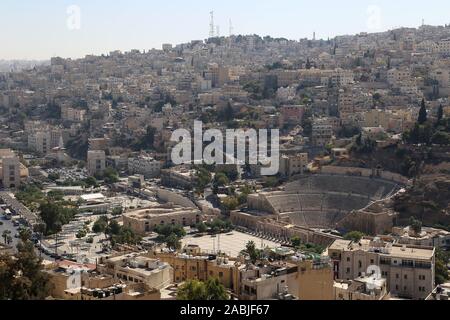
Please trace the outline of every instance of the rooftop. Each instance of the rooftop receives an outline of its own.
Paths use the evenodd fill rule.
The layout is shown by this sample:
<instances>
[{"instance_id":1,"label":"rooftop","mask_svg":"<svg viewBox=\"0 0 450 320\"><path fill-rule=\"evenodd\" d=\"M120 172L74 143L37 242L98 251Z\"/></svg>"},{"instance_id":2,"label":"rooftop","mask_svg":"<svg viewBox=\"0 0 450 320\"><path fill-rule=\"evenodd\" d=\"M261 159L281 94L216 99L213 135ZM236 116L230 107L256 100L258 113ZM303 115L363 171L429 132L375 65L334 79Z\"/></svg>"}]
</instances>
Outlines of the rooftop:
<instances>
[{"instance_id":1,"label":"rooftop","mask_svg":"<svg viewBox=\"0 0 450 320\"><path fill-rule=\"evenodd\" d=\"M407 245L400 245L388 243L381 241L366 239L362 239L358 244L350 240L345 240L337 239L329 248L330 250L349 251L364 251L368 252L370 251L378 253L384 255L401 258L416 259L424 259L428 260L433 258L435 252L434 248L428 247L422 247Z\"/></svg>"}]
</instances>

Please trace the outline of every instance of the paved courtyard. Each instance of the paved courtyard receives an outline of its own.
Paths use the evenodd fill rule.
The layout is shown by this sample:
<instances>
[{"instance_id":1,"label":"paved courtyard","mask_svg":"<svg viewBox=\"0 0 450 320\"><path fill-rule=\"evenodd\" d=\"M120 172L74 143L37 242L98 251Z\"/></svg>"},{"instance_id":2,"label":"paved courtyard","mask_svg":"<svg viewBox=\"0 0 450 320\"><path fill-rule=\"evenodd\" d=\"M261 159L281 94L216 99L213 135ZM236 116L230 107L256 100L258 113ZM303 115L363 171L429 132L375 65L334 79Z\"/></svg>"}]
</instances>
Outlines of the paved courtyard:
<instances>
[{"instance_id":1,"label":"paved courtyard","mask_svg":"<svg viewBox=\"0 0 450 320\"><path fill-rule=\"evenodd\" d=\"M185 237L182 241L183 246L186 245L199 245L203 252L211 253L215 253L220 250L222 252L232 257L237 257L242 250L245 249L246 244L250 241L254 241L258 249L267 247L272 248L281 247L281 245L277 243L259 238L254 236L239 232L234 231L230 233L213 236L210 235L196 238L191 236Z\"/></svg>"}]
</instances>

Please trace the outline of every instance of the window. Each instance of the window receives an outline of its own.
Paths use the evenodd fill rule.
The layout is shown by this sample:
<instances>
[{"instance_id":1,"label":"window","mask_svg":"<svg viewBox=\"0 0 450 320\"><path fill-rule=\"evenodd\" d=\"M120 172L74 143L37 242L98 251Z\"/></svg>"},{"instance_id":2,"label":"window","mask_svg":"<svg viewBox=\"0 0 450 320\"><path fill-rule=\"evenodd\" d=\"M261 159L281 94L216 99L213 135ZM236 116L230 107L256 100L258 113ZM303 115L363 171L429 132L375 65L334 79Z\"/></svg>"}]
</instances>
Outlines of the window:
<instances>
[{"instance_id":1,"label":"window","mask_svg":"<svg viewBox=\"0 0 450 320\"><path fill-rule=\"evenodd\" d=\"M347 262L350 262L350 257L347 257Z\"/></svg>"},{"instance_id":2,"label":"window","mask_svg":"<svg viewBox=\"0 0 450 320\"><path fill-rule=\"evenodd\" d=\"M347 268L346 273L350 273L350 268Z\"/></svg>"},{"instance_id":3,"label":"window","mask_svg":"<svg viewBox=\"0 0 450 320\"><path fill-rule=\"evenodd\" d=\"M223 272L219 272L219 276L221 279L224 275Z\"/></svg>"},{"instance_id":4,"label":"window","mask_svg":"<svg viewBox=\"0 0 450 320\"><path fill-rule=\"evenodd\" d=\"M396 279L399 279L399 274L396 274Z\"/></svg>"},{"instance_id":5,"label":"window","mask_svg":"<svg viewBox=\"0 0 450 320\"><path fill-rule=\"evenodd\" d=\"M358 263L359 268L362 268L362 263L360 260Z\"/></svg>"},{"instance_id":6,"label":"window","mask_svg":"<svg viewBox=\"0 0 450 320\"><path fill-rule=\"evenodd\" d=\"M374 259L371 259L370 262L373 266L374 263Z\"/></svg>"},{"instance_id":7,"label":"window","mask_svg":"<svg viewBox=\"0 0 450 320\"><path fill-rule=\"evenodd\" d=\"M406 275L404 275L404 279L407 280L408 278L408 276Z\"/></svg>"}]
</instances>

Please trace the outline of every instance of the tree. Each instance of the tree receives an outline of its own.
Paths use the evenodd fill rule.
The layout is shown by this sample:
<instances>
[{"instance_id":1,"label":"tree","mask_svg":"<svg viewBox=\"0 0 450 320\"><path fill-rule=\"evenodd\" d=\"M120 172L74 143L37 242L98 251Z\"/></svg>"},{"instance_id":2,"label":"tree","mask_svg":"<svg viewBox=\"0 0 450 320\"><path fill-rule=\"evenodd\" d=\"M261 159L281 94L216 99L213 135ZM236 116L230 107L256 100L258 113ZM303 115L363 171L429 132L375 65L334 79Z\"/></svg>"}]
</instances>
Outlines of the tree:
<instances>
[{"instance_id":1,"label":"tree","mask_svg":"<svg viewBox=\"0 0 450 320\"><path fill-rule=\"evenodd\" d=\"M206 187L211 181L211 173L206 169L202 167L201 167L197 169L196 174L196 188L198 192L202 193Z\"/></svg>"},{"instance_id":2,"label":"tree","mask_svg":"<svg viewBox=\"0 0 450 320\"><path fill-rule=\"evenodd\" d=\"M416 219L413 217L411 217L410 222L410 228L413 230L416 235L420 235L420 234L422 230L422 223L421 221Z\"/></svg>"},{"instance_id":3,"label":"tree","mask_svg":"<svg viewBox=\"0 0 450 320\"><path fill-rule=\"evenodd\" d=\"M109 224L106 230L107 234L111 236L118 235L120 234L121 228L119 224L116 220L112 220Z\"/></svg>"},{"instance_id":4,"label":"tree","mask_svg":"<svg viewBox=\"0 0 450 320\"><path fill-rule=\"evenodd\" d=\"M220 187L228 185L230 181L229 180L226 174L222 172L220 172L216 174L214 178L214 185Z\"/></svg>"},{"instance_id":5,"label":"tree","mask_svg":"<svg viewBox=\"0 0 450 320\"><path fill-rule=\"evenodd\" d=\"M225 288L218 279L209 279L208 281L204 282L196 280L190 280L186 282L178 289L177 294L177 300L190 301L218 301L229 300L229 296Z\"/></svg>"},{"instance_id":6,"label":"tree","mask_svg":"<svg viewBox=\"0 0 450 320\"><path fill-rule=\"evenodd\" d=\"M227 211L232 211L236 209L239 205L239 202L237 198L235 197L228 197L224 199L223 198L222 203L223 205Z\"/></svg>"},{"instance_id":7,"label":"tree","mask_svg":"<svg viewBox=\"0 0 450 320\"><path fill-rule=\"evenodd\" d=\"M40 205L40 215L42 219L46 226L45 234L48 235L54 234L60 231L62 226L70 222L74 217L77 213L77 208L65 207L62 203L56 202L48 199Z\"/></svg>"},{"instance_id":8,"label":"tree","mask_svg":"<svg viewBox=\"0 0 450 320\"><path fill-rule=\"evenodd\" d=\"M111 213L114 216L119 216L123 214L123 208L119 207L117 207L113 209Z\"/></svg>"},{"instance_id":9,"label":"tree","mask_svg":"<svg viewBox=\"0 0 450 320\"><path fill-rule=\"evenodd\" d=\"M207 227L205 223L201 222L197 224L196 223L196 227L199 232L202 233L206 232L208 228Z\"/></svg>"},{"instance_id":10,"label":"tree","mask_svg":"<svg viewBox=\"0 0 450 320\"><path fill-rule=\"evenodd\" d=\"M297 248L298 247L301 245L301 239L297 236L296 236L292 238L291 241L292 245Z\"/></svg>"},{"instance_id":11,"label":"tree","mask_svg":"<svg viewBox=\"0 0 450 320\"><path fill-rule=\"evenodd\" d=\"M167 247L168 247L171 249L177 250L181 249L181 244L182 246L180 239L177 235L173 233L167 237L165 242L166 242Z\"/></svg>"},{"instance_id":12,"label":"tree","mask_svg":"<svg viewBox=\"0 0 450 320\"><path fill-rule=\"evenodd\" d=\"M437 248L436 252L435 273L435 283L439 285L444 283L450 279L449 273L447 267L447 265L449 262L450 257L448 252L444 252L441 248Z\"/></svg>"},{"instance_id":13,"label":"tree","mask_svg":"<svg viewBox=\"0 0 450 320\"><path fill-rule=\"evenodd\" d=\"M43 266L34 249L33 243L23 233L23 238L17 247L17 253L14 257L6 256L0 256L0 300L42 300L49 296L50 284L48 275L43 270Z\"/></svg>"},{"instance_id":14,"label":"tree","mask_svg":"<svg viewBox=\"0 0 450 320\"><path fill-rule=\"evenodd\" d=\"M4 239L4 243L7 244L8 237L11 235L11 231L7 230L5 230L4 232L3 230L2 237Z\"/></svg>"},{"instance_id":15,"label":"tree","mask_svg":"<svg viewBox=\"0 0 450 320\"><path fill-rule=\"evenodd\" d=\"M344 237L345 240L350 240L354 242L359 242L365 235L364 233L356 231L354 231L347 233Z\"/></svg>"},{"instance_id":16,"label":"tree","mask_svg":"<svg viewBox=\"0 0 450 320\"><path fill-rule=\"evenodd\" d=\"M207 297L206 287L203 282L196 280L191 280L186 282L181 286L180 286L177 292L177 300L192 301L204 301L208 298Z\"/></svg>"},{"instance_id":17,"label":"tree","mask_svg":"<svg viewBox=\"0 0 450 320\"><path fill-rule=\"evenodd\" d=\"M108 218L105 216L101 216L103 217L98 218L96 222L95 222L93 226L92 231L96 233L104 233L106 230L108 226Z\"/></svg>"},{"instance_id":18,"label":"tree","mask_svg":"<svg viewBox=\"0 0 450 320\"><path fill-rule=\"evenodd\" d=\"M84 181L88 187L94 187L94 188L98 187L98 183L96 178L94 177L89 177L84 180Z\"/></svg>"},{"instance_id":19,"label":"tree","mask_svg":"<svg viewBox=\"0 0 450 320\"><path fill-rule=\"evenodd\" d=\"M421 106L419 113L418 123L421 125L425 124L427 121L427 117L428 117L425 103L425 99L422 99Z\"/></svg>"},{"instance_id":20,"label":"tree","mask_svg":"<svg viewBox=\"0 0 450 320\"><path fill-rule=\"evenodd\" d=\"M230 298L225 288L220 282L219 279L215 278L213 279L209 279L206 283L207 300L216 301L230 300L228 299Z\"/></svg>"},{"instance_id":21,"label":"tree","mask_svg":"<svg viewBox=\"0 0 450 320\"><path fill-rule=\"evenodd\" d=\"M119 181L119 177L118 172L114 169L110 167L109 167L105 169L103 173L103 176L105 183L110 184L111 184L115 183Z\"/></svg>"},{"instance_id":22,"label":"tree","mask_svg":"<svg viewBox=\"0 0 450 320\"><path fill-rule=\"evenodd\" d=\"M440 104L437 115L437 124L439 124L443 119L443 117L444 113L442 104Z\"/></svg>"},{"instance_id":23,"label":"tree","mask_svg":"<svg viewBox=\"0 0 450 320\"><path fill-rule=\"evenodd\" d=\"M252 263L255 264L260 254L259 250L256 247L256 245L254 241L249 241L246 246L246 249L242 252L249 256Z\"/></svg>"}]
</instances>

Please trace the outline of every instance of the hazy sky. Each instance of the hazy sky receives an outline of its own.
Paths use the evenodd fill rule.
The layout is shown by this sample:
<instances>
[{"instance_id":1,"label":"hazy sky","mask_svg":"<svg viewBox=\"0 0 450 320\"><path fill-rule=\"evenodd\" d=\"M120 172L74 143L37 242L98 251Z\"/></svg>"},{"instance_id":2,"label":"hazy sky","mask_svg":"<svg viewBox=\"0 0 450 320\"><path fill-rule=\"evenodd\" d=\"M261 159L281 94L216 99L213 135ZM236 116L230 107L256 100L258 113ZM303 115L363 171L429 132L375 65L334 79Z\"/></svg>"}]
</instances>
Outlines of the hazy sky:
<instances>
[{"instance_id":1,"label":"hazy sky","mask_svg":"<svg viewBox=\"0 0 450 320\"><path fill-rule=\"evenodd\" d=\"M418 27L424 18L426 24L442 25L450 22L450 0L347 0L341 1L329 0L184 0L12 0L0 0L0 59L47 59L52 56L73 57L81 57L87 54L99 54L118 49L123 50L160 48L162 43L181 43L196 39L207 39L209 32L209 11L215 10L215 24L220 26L221 35L229 35L229 20L232 20L235 34L253 34L277 36L297 40L304 37L312 38L314 30L318 38L332 37L336 35L381 31L401 26ZM73 10L67 10L73 5L78 6ZM80 9L79 20L76 8Z\"/></svg>"}]
</instances>

